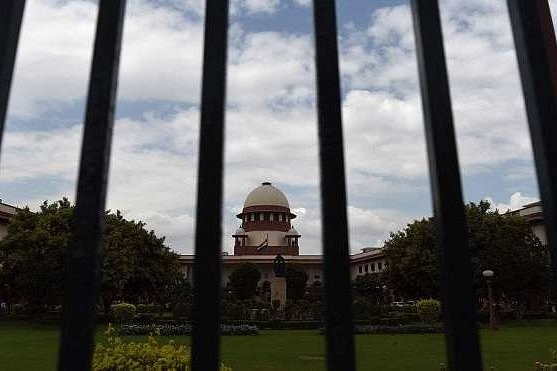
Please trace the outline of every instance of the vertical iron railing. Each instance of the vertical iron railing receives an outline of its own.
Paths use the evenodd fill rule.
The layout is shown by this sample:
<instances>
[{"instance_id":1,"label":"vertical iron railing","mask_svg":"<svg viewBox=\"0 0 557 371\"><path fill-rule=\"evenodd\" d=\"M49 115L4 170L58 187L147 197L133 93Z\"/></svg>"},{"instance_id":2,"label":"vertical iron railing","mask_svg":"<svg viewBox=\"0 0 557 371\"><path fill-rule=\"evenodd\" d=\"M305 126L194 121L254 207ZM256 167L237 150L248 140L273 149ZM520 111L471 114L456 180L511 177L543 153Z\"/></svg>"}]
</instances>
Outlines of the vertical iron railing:
<instances>
[{"instance_id":1,"label":"vertical iron railing","mask_svg":"<svg viewBox=\"0 0 557 371\"><path fill-rule=\"evenodd\" d=\"M125 0L101 0L99 6L93 58L90 78L77 189L76 204L72 220L72 241L68 256L68 265L65 278L65 296L63 306L58 369L66 371L90 370L95 334L94 311L97 300L97 289L99 282L99 270L105 210L106 191L114 115L119 62L125 6Z\"/></svg>"},{"instance_id":2,"label":"vertical iron railing","mask_svg":"<svg viewBox=\"0 0 557 371\"><path fill-rule=\"evenodd\" d=\"M474 295L458 162L438 5L437 0L412 0L412 5L428 152L430 175L443 283L443 303L449 370L482 370L481 357L475 324ZM107 180L125 0L101 0L100 5L88 97L75 212L73 223L74 241L68 258L67 285L64 304L59 365L59 370L86 370L90 368L94 335L93 311L96 300ZM194 282L193 370L217 370L219 363L220 282L221 220L228 1L207 0L206 13L201 112L201 123ZM314 0L314 9L321 188L323 223L327 351L327 369L332 370L355 370L348 263L348 240L339 72L334 0ZM522 81L549 241L553 289L557 292L557 148L552 142L557 135L557 47L547 0L507 0L509 9ZM0 146L3 130L25 0L1 0L0 5Z\"/></svg>"},{"instance_id":3,"label":"vertical iron railing","mask_svg":"<svg viewBox=\"0 0 557 371\"><path fill-rule=\"evenodd\" d=\"M12 79L19 36L25 4L25 0L3 0L0 4L0 149L1 147L8 104L10 88Z\"/></svg>"},{"instance_id":4,"label":"vertical iron railing","mask_svg":"<svg viewBox=\"0 0 557 371\"><path fill-rule=\"evenodd\" d=\"M202 371L218 370L219 360L220 311L221 271L220 267L221 251L221 216L224 142L224 120L228 16L228 0L207 0L206 5L204 51L201 103L201 120L199 150L197 207L195 241L195 259L193 277L194 296L192 346L192 362L193 370Z\"/></svg>"},{"instance_id":5,"label":"vertical iron railing","mask_svg":"<svg viewBox=\"0 0 557 371\"><path fill-rule=\"evenodd\" d=\"M475 299L471 263L468 247L467 231L452 114L443 43L439 10L437 0L411 0L420 80L430 177L435 221L437 232L437 244L442 276L442 303L448 363L450 370L472 371L482 369L481 357L476 324Z\"/></svg>"},{"instance_id":6,"label":"vertical iron railing","mask_svg":"<svg viewBox=\"0 0 557 371\"><path fill-rule=\"evenodd\" d=\"M335 0L313 0L315 50L316 55L318 126L319 145L321 201L325 297L325 322L327 370L350 371L355 369L353 329L351 310L351 291L349 269L349 252L343 143L341 111L341 103L335 4Z\"/></svg>"},{"instance_id":7,"label":"vertical iron railing","mask_svg":"<svg viewBox=\"0 0 557 371\"><path fill-rule=\"evenodd\" d=\"M550 256L550 274L553 300L557 299L557 142L557 45L549 7L547 0L508 0L508 5L516 48L527 113L536 168L542 203Z\"/></svg>"}]
</instances>

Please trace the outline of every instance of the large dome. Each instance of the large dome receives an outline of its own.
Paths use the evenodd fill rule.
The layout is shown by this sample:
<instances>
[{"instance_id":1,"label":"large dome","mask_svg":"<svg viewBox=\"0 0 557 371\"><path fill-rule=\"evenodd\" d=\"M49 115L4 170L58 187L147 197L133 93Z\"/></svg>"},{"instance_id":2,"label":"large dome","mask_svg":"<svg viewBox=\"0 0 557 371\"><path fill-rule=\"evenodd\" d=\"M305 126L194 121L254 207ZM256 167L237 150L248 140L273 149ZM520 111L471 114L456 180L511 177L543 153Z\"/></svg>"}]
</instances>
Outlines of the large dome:
<instances>
[{"instance_id":1,"label":"large dome","mask_svg":"<svg viewBox=\"0 0 557 371\"><path fill-rule=\"evenodd\" d=\"M246 199L244 204L244 208L248 207L257 206L277 206L284 207L289 209L289 204L287 199L283 192L276 188L269 182L265 182L261 185L250 192Z\"/></svg>"}]
</instances>

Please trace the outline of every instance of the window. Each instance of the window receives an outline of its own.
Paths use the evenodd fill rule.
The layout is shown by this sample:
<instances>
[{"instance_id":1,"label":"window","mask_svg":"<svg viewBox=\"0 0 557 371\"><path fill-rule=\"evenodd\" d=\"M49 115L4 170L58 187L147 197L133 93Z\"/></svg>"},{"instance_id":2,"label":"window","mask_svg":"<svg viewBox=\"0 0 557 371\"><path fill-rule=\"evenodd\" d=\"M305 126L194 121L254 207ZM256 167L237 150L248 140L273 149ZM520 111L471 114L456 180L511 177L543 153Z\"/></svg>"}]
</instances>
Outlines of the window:
<instances>
[{"instance_id":1,"label":"window","mask_svg":"<svg viewBox=\"0 0 557 371\"><path fill-rule=\"evenodd\" d=\"M376 263L378 264L378 271L381 271L382 269L382 263L380 262Z\"/></svg>"},{"instance_id":2,"label":"window","mask_svg":"<svg viewBox=\"0 0 557 371\"><path fill-rule=\"evenodd\" d=\"M274 213L270 213L269 215L270 217L270 221L273 221L274 219Z\"/></svg>"},{"instance_id":3,"label":"window","mask_svg":"<svg viewBox=\"0 0 557 371\"><path fill-rule=\"evenodd\" d=\"M283 214L278 214L278 219L281 223L283 220Z\"/></svg>"},{"instance_id":4,"label":"window","mask_svg":"<svg viewBox=\"0 0 557 371\"><path fill-rule=\"evenodd\" d=\"M358 269L359 273L362 273L362 266L359 266Z\"/></svg>"},{"instance_id":5,"label":"window","mask_svg":"<svg viewBox=\"0 0 557 371\"><path fill-rule=\"evenodd\" d=\"M251 221L255 221L255 214L250 214L250 217Z\"/></svg>"},{"instance_id":6,"label":"window","mask_svg":"<svg viewBox=\"0 0 557 371\"><path fill-rule=\"evenodd\" d=\"M369 268L367 264L365 266L365 272L368 273L369 272Z\"/></svg>"},{"instance_id":7,"label":"window","mask_svg":"<svg viewBox=\"0 0 557 371\"><path fill-rule=\"evenodd\" d=\"M371 263L371 272L375 272L375 263Z\"/></svg>"},{"instance_id":8,"label":"window","mask_svg":"<svg viewBox=\"0 0 557 371\"><path fill-rule=\"evenodd\" d=\"M264 219L264 213L260 213L259 216L259 221L263 221Z\"/></svg>"}]
</instances>

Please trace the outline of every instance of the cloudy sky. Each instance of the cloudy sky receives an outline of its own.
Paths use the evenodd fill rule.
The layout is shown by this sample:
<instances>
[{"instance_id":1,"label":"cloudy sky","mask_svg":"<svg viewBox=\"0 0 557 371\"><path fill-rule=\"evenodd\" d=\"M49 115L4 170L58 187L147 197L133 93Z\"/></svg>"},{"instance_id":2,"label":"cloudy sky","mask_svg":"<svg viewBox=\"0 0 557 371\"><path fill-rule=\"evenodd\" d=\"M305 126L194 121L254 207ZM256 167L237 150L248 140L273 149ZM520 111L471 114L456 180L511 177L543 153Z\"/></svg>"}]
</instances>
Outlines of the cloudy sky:
<instances>
[{"instance_id":1,"label":"cloudy sky","mask_svg":"<svg viewBox=\"0 0 557 371\"><path fill-rule=\"evenodd\" d=\"M144 220L178 252L192 253L195 216L200 86L204 10L202 0L130 0L127 7L120 72L116 122L108 191L108 208L122 210L126 217ZM226 127L225 202L223 208L223 250L232 251L233 242L230 236L240 222L235 218L249 190L268 180L284 191L298 217L294 224L302 235L301 253L310 254L320 253L320 216L312 27L310 0L232 0L229 40ZM428 180L422 116L409 3L398 0L344 0L337 2L351 249L353 253L366 246L378 246L393 232L414 219L432 214ZM84 109L97 9L95 0L29 0L26 7L10 103L0 171L0 196L5 203L36 208L44 200L57 200L64 196L74 200ZM440 2L464 191L467 202L488 199L499 209L517 208L538 198L530 142L505 0L445 0Z\"/></svg>"}]
</instances>

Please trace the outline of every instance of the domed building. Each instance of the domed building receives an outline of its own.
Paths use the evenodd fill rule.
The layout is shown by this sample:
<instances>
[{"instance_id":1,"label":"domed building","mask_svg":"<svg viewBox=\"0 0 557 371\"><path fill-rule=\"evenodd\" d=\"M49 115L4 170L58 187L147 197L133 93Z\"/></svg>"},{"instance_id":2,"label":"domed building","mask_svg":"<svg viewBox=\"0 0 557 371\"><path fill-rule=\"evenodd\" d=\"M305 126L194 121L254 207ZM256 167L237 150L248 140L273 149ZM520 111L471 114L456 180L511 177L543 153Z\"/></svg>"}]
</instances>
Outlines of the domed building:
<instances>
[{"instance_id":1,"label":"domed building","mask_svg":"<svg viewBox=\"0 0 557 371\"><path fill-rule=\"evenodd\" d=\"M265 182L248 193L241 212L235 216L240 220L238 228L232 235L233 241L233 254L229 255L224 246L221 260L222 266L222 285L226 286L230 274L236 265L245 262L250 262L257 265L261 273L260 286L265 286L273 277L273 261L278 254L282 255L287 263L293 263L304 269L308 275L308 285L322 282L322 255L300 255L300 243L301 235L292 223L297 216L291 211L289 201L282 191L269 182ZM353 279L359 275L369 273L379 273L385 266L383 253L380 248L368 248L363 248L361 253L350 255L350 272ZM184 278L192 279L194 259L194 255L180 255L180 261Z\"/></svg>"},{"instance_id":2,"label":"domed building","mask_svg":"<svg viewBox=\"0 0 557 371\"><path fill-rule=\"evenodd\" d=\"M234 255L283 255L299 256L299 250L298 241L301 236L293 226L291 221L297 216L291 212L286 196L269 182L265 182L249 193L245 201L243 211L236 216L243 222L233 236L235 240L234 247Z\"/></svg>"}]
</instances>

